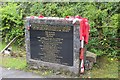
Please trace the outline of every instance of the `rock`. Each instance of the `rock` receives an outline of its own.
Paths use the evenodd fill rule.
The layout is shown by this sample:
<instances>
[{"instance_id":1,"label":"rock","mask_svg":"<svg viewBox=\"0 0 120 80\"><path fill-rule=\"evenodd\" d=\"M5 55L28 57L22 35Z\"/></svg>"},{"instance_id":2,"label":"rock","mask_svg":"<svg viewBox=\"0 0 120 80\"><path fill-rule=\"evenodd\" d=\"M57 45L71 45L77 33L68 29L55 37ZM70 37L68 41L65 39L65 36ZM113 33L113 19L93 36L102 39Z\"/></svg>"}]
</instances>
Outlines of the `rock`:
<instances>
[{"instance_id":1,"label":"rock","mask_svg":"<svg viewBox=\"0 0 120 80\"><path fill-rule=\"evenodd\" d=\"M10 47L6 48L3 52L3 56L10 56L12 52L12 47Z\"/></svg>"},{"instance_id":2,"label":"rock","mask_svg":"<svg viewBox=\"0 0 120 80\"><path fill-rule=\"evenodd\" d=\"M89 51L86 51L86 56L85 69L88 70L92 69L94 63L96 63L96 59L97 55Z\"/></svg>"},{"instance_id":3,"label":"rock","mask_svg":"<svg viewBox=\"0 0 120 80\"><path fill-rule=\"evenodd\" d=\"M89 51L86 51L86 60L89 60L91 62L96 63L96 59L97 55Z\"/></svg>"}]
</instances>

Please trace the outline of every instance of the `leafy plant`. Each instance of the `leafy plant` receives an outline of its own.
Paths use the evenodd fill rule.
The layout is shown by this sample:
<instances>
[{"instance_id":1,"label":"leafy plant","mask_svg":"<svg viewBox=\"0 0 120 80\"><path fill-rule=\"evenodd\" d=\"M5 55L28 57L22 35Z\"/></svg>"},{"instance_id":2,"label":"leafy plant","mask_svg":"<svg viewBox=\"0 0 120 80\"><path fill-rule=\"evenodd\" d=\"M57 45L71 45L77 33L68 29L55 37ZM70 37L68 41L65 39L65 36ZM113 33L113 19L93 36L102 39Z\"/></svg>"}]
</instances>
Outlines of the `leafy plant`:
<instances>
[{"instance_id":1,"label":"leafy plant","mask_svg":"<svg viewBox=\"0 0 120 80\"><path fill-rule=\"evenodd\" d=\"M4 41L5 39L5 42L9 42L11 40L16 36L21 36L21 38L17 40L17 42L19 45L24 41L20 40L23 39L24 31L23 32L24 29L22 17L22 10L19 11L19 5L16 3L3 3L5 4L0 7L0 12L1 12L0 16L2 20L0 29L2 32L2 36Z\"/></svg>"},{"instance_id":2,"label":"leafy plant","mask_svg":"<svg viewBox=\"0 0 120 80\"><path fill-rule=\"evenodd\" d=\"M83 17L84 17L88 18L90 26L91 29L90 34L89 44L87 45L88 49L89 50L94 52L99 55L103 55L102 51L107 54L111 56L115 56L118 54L117 49L119 49L115 46L117 46L117 41L116 39L119 35L116 33L119 32L119 23L118 19L119 11L119 3L105 2L101 3L95 2L90 3L80 2L60 2L62 3L55 2L51 3L45 2L27 2L21 3L19 2L15 3L11 3L7 2L9 3L3 3L3 4L0 8L0 13L1 11L0 17L2 20L1 26L0 30L2 30L2 36L4 41L9 42L13 37L18 36L20 36L16 43L23 44L24 36L24 27L23 17L28 16L38 16L41 14L48 17L50 16L55 17L62 17L79 15Z\"/></svg>"}]
</instances>

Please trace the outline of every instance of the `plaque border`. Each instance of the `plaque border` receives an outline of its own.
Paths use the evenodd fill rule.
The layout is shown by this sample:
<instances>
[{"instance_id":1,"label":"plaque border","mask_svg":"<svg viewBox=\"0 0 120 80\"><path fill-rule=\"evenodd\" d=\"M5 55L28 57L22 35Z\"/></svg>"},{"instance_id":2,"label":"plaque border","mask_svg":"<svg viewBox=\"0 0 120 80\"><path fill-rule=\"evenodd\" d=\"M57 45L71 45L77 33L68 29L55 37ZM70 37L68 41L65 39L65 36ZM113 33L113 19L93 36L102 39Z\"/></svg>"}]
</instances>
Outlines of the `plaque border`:
<instances>
[{"instance_id":1,"label":"plaque border","mask_svg":"<svg viewBox=\"0 0 120 80\"><path fill-rule=\"evenodd\" d=\"M79 25L78 24L73 26L73 66L68 66L60 64L55 63L45 62L44 61L31 59L30 50L30 31L26 28L29 26L29 22L30 18L27 18L25 22L25 38L26 52L26 57L27 65L28 63L29 67L34 68L40 68L44 66L45 67L50 68L48 69L60 70L73 72L75 74L79 74L79 69L80 71L79 67L80 63L79 56L80 43L79 36Z\"/></svg>"}]
</instances>

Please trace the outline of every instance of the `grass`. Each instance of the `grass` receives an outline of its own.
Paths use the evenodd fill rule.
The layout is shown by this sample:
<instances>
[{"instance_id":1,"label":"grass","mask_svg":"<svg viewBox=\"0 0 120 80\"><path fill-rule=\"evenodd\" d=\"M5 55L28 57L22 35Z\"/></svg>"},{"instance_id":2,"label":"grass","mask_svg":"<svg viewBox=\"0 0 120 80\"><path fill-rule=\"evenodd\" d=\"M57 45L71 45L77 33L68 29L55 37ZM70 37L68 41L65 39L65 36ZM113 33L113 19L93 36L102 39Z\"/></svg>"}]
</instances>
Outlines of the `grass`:
<instances>
[{"instance_id":1,"label":"grass","mask_svg":"<svg viewBox=\"0 0 120 80\"><path fill-rule=\"evenodd\" d=\"M99 66L92 68L94 69L90 72L92 73L91 77L96 78L118 78L118 61L114 58L110 58L104 57L100 59L99 58L98 65Z\"/></svg>"},{"instance_id":2,"label":"grass","mask_svg":"<svg viewBox=\"0 0 120 80\"><path fill-rule=\"evenodd\" d=\"M14 57L6 56L2 57L1 53L0 55L0 66L8 68L17 69L21 70L26 68L26 61L25 57L21 57L23 58L19 57L13 58ZM13 52L17 52L21 52L20 48L16 47L18 46L12 45L12 48ZM0 52L4 47L5 49L6 44L1 42L0 43ZM24 53L24 52L23 51L23 53ZM16 54L17 54L18 53L16 53Z\"/></svg>"},{"instance_id":3,"label":"grass","mask_svg":"<svg viewBox=\"0 0 120 80\"><path fill-rule=\"evenodd\" d=\"M8 57L2 57L2 61L0 61L0 66L2 66L8 68L17 69L22 70L26 68L26 60L19 57L15 58L13 58L6 56Z\"/></svg>"},{"instance_id":4,"label":"grass","mask_svg":"<svg viewBox=\"0 0 120 80\"><path fill-rule=\"evenodd\" d=\"M86 73L83 77L85 78L87 77L94 78L118 78L118 62L119 64L118 60L115 59L117 58L108 58L107 56L103 56L99 58L97 58L97 62L94 66L92 70L88 71L87 74Z\"/></svg>"},{"instance_id":5,"label":"grass","mask_svg":"<svg viewBox=\"0 0 120 80\"><path fill-rule=\"evenodd\" d=\"M1 42L0 43L0 52L6 45L6 44Z\"/></svg>"}]
</instances>

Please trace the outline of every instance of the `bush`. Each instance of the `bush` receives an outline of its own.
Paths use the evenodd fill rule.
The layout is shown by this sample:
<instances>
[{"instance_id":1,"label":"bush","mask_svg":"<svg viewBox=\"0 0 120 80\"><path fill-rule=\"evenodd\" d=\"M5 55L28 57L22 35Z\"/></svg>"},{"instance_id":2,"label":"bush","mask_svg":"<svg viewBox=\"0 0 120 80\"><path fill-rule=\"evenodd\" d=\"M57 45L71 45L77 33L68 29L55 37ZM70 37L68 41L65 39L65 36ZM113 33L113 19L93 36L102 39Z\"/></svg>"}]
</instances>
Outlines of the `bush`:
<instances>
[{"instance_id":1,"label":"bush","mask_svg":"<svg viewBox=\"0 0 120 80\"><path fill-rule=\"evenodd\" d=\"M15 37L17 36L21 36L20 39L17 40L18 45L21 45L23 41L24 37L24 29L22 17L22 10L19 10L19 5L16 3L4 3L0 8L0 13L1 11L0 17L2 20L0 29L2 32L2 36L4 41L5 39L5 42L9 42L11 40Z\"/></svg>"},{"instance_id":2,"label":"bush","mask_svg":"<svg viewBox=\"0 0 120 80\"><path fill-rule=\"evenodd\" d=\"M116 38L118 37L117 32L119 32L118 27L120 25L118 25L119 3L113 3L109 2L101 3L94 2L96 3L83 3L85 2L77 3L65 2L57 3L59 2L53 3L49 3L45 2L41 3L37 2L32 3L30 2L26 2L22 3L4 3L0 8L0 12L2 12L0 15L0 16L2 20L2 28L0 28L1 31L2 29L3 34L2 36L5 41L8 42L14 37L17 36L21 36L17 41L18 45L23 44L24 40L24 29L23 25L24 23L22 19L22 18L24 15L29 16L38 16L41 14L48 17L50 16L55 17L62 17L79 15L83 17L85 17L89 19L89 22L91 29L89 43L87 46L90 51L94 52L98 55L101 55L106 54L110 56L115 56L118 54L117 51L117 42Z\"/></svg>"}]
</instances>

